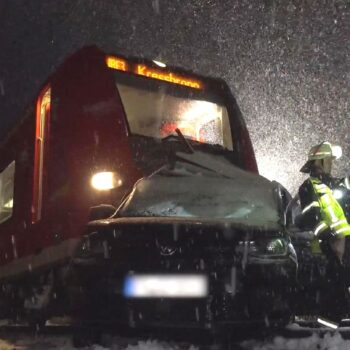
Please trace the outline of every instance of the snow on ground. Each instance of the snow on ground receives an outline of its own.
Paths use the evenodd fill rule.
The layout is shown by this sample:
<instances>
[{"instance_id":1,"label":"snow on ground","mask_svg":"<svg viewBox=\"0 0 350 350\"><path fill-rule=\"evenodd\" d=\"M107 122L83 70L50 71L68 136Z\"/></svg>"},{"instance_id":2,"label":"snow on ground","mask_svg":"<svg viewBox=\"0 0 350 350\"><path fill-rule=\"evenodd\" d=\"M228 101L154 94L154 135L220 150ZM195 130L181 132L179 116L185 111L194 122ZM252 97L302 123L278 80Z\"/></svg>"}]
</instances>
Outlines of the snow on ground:
<instances>
[{"instance_id":1,"label":"snow on ground","mask_svg":"<svg viewBox=\"0 0 350 350\"><path fill-rule=\"evenodd\" d=\"M267 341L262 341L258 342L253 340L249 341L245 341L241 343L242 349L253 350L350 350L350 340L344 340L340 333L327 333L323 336L320 336L315 333L312 336L304 338L299 338L287 339L280 336L274 337L273 340Z\"/></svg>"},{"instance_id":2,"label":"snow on ground","mask_svg":"<svg viewBox=\"0 0 350 350\"><path fill-rule=\"evenodd\" d=\"M42 335L34 336L9 334L8 336L0 335L0 350L76 350L72 343L71 337L65 336L52 336ZM109 346L93 345L78 349L82 350L197 350L198 348L193 345L188 345L164 342L163 341L151 340L134 342L130 341L129 344L119 338L116 337L108 341Z\"/></svg>"},{"instance_id":3,"label":"snow on ground","mask_svg":"<svg viewBox=\"0 0 350 350\"><path fill-rule=\"evenodd\" d=\"M272 339L263 341L251 340L244 341L237 345L237 349L248 350L346 350L350 349L350 340L344 340L340 333L326 333L323 337L315 333L313 335L303 338L284 338L280 336L276 336ZM27 335L18 335L11 334L7 335L1 335L0 340L0 350L75 350L70 337L64 336L54 336L40 335L31 337ZM137 341L126 341L120 338L115 337L109 341L109 346L93 345L79 349L83 350L198 350L198 346L174 343L170 343L156 340Z\"/></svg>"},{"instance_id":4,"label":"snow on ground","mask_svg":"<svg viewBox=\"0 0 350 350\"><path fill-rule=\"evenodd\" d=\"M126 349L127 350L177 350L184 349L184 348L175 344L171 344L164 342L159 342L155 340L149 340L147 341L141 341L139 342L135 345L128 345ZM189 350L197 350L198 348L193 345L190 346L186 348Z\"/></svg>"},{"instance_id":5,"label":"snow on ground","mask_svg":"<svg viewBox=\"0 0 350 350\"><path fill-rule=\"evenodd\" d=\"M27 350L31 349L40 350L51 350L55 349L70 350L74 349L71 342L68 338L62 337L56 337L38 336L32 337L20 335L16 336L12 334L8 336L1 336L0 343L0 350Z\"/></svg>"}]
</instances>

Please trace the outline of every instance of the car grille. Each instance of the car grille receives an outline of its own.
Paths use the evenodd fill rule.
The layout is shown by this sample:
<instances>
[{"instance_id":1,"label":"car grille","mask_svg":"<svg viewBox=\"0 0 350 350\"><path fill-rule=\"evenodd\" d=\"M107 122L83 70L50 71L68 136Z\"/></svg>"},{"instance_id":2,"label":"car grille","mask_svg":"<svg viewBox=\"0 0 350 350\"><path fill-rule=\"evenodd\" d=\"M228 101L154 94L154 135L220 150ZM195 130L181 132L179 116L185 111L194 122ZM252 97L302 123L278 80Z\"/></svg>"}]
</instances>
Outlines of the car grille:
<instances>
[{"instance_id":1,"label":"car grille","mask_svg":"<svg viewBox=\"0 0 350 350\"><path fill-rule=\"evenodd\" d=\"M236 251L236 247L243 241L251 239L252 233L245 230L219 225L185 224L141 224L136 225L122 225L114 227L110 235L113 239L111 241L112 255L114 260L120 264L126 264L131 268L138 270L142 270L181 271L185 270L192 271L204 270L206 271L217 270L218 266L222 267L226 266L231 268L232 266L241 264L242 256Z\"/></svg>"}]
</instances>

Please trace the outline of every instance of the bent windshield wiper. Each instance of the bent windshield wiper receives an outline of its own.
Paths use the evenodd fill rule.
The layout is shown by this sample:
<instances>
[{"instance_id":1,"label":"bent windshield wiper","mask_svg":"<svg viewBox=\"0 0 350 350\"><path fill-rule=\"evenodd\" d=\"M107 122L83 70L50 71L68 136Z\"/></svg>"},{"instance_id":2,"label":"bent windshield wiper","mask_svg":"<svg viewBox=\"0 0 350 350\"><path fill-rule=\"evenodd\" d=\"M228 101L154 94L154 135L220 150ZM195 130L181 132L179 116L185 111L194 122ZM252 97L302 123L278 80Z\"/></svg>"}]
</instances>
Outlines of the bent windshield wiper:
<instances>
[{"instance_id":1,"label":"bent windshield wiper","mask_svg":"<svg viewBox=\"0 0 350 350\"><path fill-rule=\"evenodd\" d=\"M178 128L175 129L175 130L178 135L178 136L185 145L186 143L187 150L188 148L189 153L193 154L194 153L194 149L193 148L188 141L183 135L180 129Z\"/></svg>"},{"instance_id":2,"label":"bent windshield wiper","mask_svg":"<svg viewBox=\"0 0 350 350\"><path fill-rule=\"evenodd\" d=\"M194 149L193 148L188 141L184 136L179 128L176 128L175 130L177 134L177 136L172 134L170 134L163 138L162 141L166 141L172 138L174 138L178 140L186 147L187 153L192 154L194 153Z\"/></svg>"}]
</instances>

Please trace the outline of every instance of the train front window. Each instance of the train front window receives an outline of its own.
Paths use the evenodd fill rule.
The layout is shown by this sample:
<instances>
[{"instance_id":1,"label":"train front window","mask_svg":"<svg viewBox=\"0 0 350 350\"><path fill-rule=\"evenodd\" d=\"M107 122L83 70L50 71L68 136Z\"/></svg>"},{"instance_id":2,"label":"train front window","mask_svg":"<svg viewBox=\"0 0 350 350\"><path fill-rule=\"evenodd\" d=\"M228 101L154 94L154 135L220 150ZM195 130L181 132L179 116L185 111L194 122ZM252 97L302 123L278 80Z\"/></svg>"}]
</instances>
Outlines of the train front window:
<instances>
[{"instance_id":1,"label":"train front window","mask_svg":"<svg viewBox=\"0 0 350 350\"><path fill-rule=\"evenodd\" d=\"M205 94L201 91L173 84L128 75L123 77L121 73L117 73L117 86L125 111L131 133L160 139L172 134L176 134L174 129L179 128L185 137L203 143L212 144L216 144L233 151L233 143L228 114L226 107L210 98L206 98Z\"/></svg>"}]
</instances>

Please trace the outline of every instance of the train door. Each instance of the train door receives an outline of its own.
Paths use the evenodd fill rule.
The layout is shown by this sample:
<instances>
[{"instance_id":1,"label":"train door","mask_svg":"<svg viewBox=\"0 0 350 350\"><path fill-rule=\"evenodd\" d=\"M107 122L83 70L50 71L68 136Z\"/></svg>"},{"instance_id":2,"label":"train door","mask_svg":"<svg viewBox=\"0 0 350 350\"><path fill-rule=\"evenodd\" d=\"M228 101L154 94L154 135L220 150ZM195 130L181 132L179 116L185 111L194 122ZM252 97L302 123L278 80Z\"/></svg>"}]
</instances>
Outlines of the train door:
<instances>
[{"instance_id":1,"label":"train door","mask_svg":"<svg viewBox=\"0 0 350 350\"><path fill-rule=\"evenodd\" d=\"M34 153L33 168L32 196L31 211L31 226L29 231L31 237L30 241L32 253L39 254L47 245L51 243L51 238L48 233L47 228L47 219L45 216L45 198L47 190L47 179L46 175L47 171L47 160L49 153L49 138L50 122L51 100L51 90L50 86L46 86L41 92L37 99L35 117Z\"/></svg>"}]
</instances>

